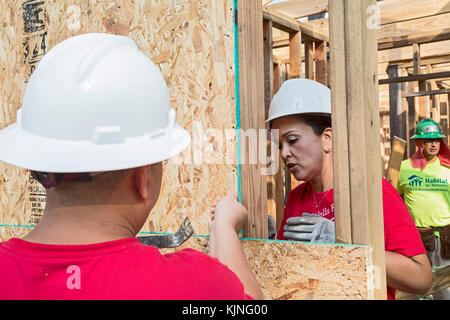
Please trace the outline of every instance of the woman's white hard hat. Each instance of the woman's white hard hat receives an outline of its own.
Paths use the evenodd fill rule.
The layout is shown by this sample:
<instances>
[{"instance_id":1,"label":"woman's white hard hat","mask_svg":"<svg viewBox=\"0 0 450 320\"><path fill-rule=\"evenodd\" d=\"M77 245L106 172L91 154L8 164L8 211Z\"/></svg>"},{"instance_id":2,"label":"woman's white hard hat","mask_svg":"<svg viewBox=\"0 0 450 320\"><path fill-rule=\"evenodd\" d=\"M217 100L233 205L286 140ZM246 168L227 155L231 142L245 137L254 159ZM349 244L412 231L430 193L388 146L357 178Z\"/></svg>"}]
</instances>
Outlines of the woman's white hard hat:
<instances>
[{"instance_id":1,"label":"woman's white hard hat","mask_svg":"<svg viewBox=\"0 0 450 320\"><path fill-rule=\"evenodd\" d=\"M281 117L298 114L308 114L331 115L331 96L330 89L324 85L316 81L308 79L291 79L284 82L279 90L272 100L270 105L268 118L265 123L270 123L274 120Z\"/></svg>"},{"instance_id":2,"label":"woman's white hard hat","mask_svg":"<svg viewBox=\"0 0 450 320\"><path fill-rule=\"evenodd\" d=\"M18 110L16 122L0 132L0 160L22 168L44 172L85 172L108 171L137 167L160 162L176 155L184 150L190 143L189 133L175 123L175 110L171 109L168 88L160 72L153 62L139 50L133 40L127 37L108 34L92 33L72 37L58 44L43 57L31 77L24 96L22 107Z\"/></svg>"}]
</instances>

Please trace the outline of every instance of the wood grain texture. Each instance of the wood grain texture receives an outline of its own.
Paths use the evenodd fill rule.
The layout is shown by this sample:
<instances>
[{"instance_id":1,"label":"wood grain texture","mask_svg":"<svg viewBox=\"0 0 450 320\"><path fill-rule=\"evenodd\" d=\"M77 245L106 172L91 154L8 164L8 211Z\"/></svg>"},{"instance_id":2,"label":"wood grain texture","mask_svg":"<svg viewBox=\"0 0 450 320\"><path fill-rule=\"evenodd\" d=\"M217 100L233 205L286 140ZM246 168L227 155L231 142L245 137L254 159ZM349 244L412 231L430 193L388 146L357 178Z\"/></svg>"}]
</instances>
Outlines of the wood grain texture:
<instances>
[{"instance_id":1,"label":"wood grain texture","mask_svg":"<svg viewBox=\"0 0 450 320\"><path fill-rule=\"evenodd\" d=\"M315 45L315 71L316 76L315 78L316 80L324 85L328 85L328 79L327 81L328 73L328 68L327 47L327 43L326 41L322 41L320 42L316 42Z\"/></svg>"},{"instance_id":2,"label":"wood grain texture","mask_svg":"<svg viewBox=\"0 0 450 320\"><path fill-rule=\"evenodd\" d=\"M345 300L354 300L367 299L368 295L367 282L367 276L370 247L366 246L344 246L281 241L263 241L243 239L241 243L250 266L264 294L265 298L279 300L324 300L328 299ZM180 247L162 251L165 253L177 251L187 248L193 248L208 254L209 250L209 238L193 237Z\"/></svg>"},{"instance_id":3,"label":"wood grain texture","mask_svg":"<svg viewBox=\"0 0 450 320\"><path fill-rule=\"evenodd\" d=\"M167 163L163 177L163 185L160 197L142 231L157 232L174 232L186 215L190 217L197 234L209 234L210 208L212 201L237 187L236 137L231 137L229 142L220 141L211 129L220 130L224 135L226 130L236 131L236 114L234 8L233 0L216 1L164 0L147 1L135 0L91 1L77 0L24 0L20 1L1 1L0 6L2 25L0 37L0 129L16 121L16 111L20 106L27 80L42 55L59 42L77 34L92 32L101 32L127 35L136 42L140 50L157 64L169 87L172 108L177 110L177 122L191 134L192 144L185 152ZM39 211L45 206L45 191L29 178L29 172L0 163L0 223L34 225L39 219ZM196 161L199 154L203 162ZM225 155L231 155L231 159L225 159Z\"/></svg>"},{"instance_id":4,"label":"wood grain texture","mask_svg":"<svg viewBox=\"0 0 450 320\"><path fill-rule=\"evenodd\" d=\"M305 40L305 78L309 79L314 80L314 42L310 40Z\"/></svg>"},{"instance_id":5,"label":"wood grain texture","mask_svg":"<svg viewBox=\"0 0 450 320\"><path fill-rule=\"evenodd\" d=\"M289 77L290 79L302 77L302 57L301 48L302 36L301 32L291 32L289 35Z\"/></svg>"},{"instance_id":6,"label":"wood grain texture","mask_svg":"<svg viewBox=\"0 0 450 320\"><path fill-rule=\"evenodd\" d=\"M264 68L263 23L262 8L260 0L238 0L238 15L239 63L239 76L240 110L241 129L246 132L265 128ZM262 175L260 170L262 167L261 163L253 164L247 159L241 159L242 195L242 203L247 209L249 214L248 221L244 229L244 235L248 237L257 238L267 238L267 192L266 177ZM241 149L244 145L244 141L245 137L241 134Z\"/></svg>"},{"instance_id":7,"label":"wood grain texture","mask_svg":"<svg viewBox=\"0 0 450 320\"><path fill-rule=\"evenodd\" d=\"M343 171L342 161L346 161L346 150L335 149L334 163L335 189L346 187L348 178L350 201L349 210L351 218L351 239L352 243L373 245L373 264L377 267L382 283L380 287L374 289L374 295L368 298L386 299L386 283L385 272L383 219L381 187L381 158L378 149L380 145L379 134L380 127L378 105L378 79L376 30L368 28L366 22L368 18L367 8L375 4L375 0L347 0L337 2L330 6L330 15L333 20L332 30L335 34L330 37L330 46L332 53L331 80L333 96L332 100L334 113L338 107L343 117L338 121L346 125L348 138L341 136L334 140L333 147L338 143L344 143L347 138L348 152L348 172ZM348 231L348 213L339 212L336 216L338 237L350 238L341 234ZM344 62L345 88L341 87L344 81L335 78L340 74L332 74L339 69L338 63ZM335 195L335 202L337 197L342 198L337 201L345 205L346 197L343 193ZM334 125L337 121L336 114L332 114ZM341 216L345 217L343 222L337 221Z\"/></svg>"},{"instance_id":8,"label":"wood grain texture","mask_svg":"<svg viewBox=\"0 0 450 320\"><path fill-rule=\"evenodd\" d=\"M330 77L332 108L333 146L333 170L334 192L335 216L336 241L342 243L352 243L352 226L350 204L349 152L348 139L347 114L346 59L345 29L344 12L345 14L344 0L334 0L330 4Z\"/></svg>"}]
</instances>

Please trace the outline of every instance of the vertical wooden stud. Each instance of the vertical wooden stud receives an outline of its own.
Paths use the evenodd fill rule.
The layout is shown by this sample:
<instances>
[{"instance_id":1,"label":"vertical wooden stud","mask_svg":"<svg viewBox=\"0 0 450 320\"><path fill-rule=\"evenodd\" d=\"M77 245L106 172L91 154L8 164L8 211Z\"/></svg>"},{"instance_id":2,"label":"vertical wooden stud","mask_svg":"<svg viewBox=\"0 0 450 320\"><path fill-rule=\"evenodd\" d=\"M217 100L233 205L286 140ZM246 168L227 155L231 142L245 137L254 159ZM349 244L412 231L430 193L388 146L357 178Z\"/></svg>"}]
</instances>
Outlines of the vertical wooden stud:
<instances>
[{"instance_id":1,"label":"vertical wooden stud","mask_svg":"<svg viewBox=\"0 0 450 320\"><path fill-rule=\"evenodd\" d=\"M302 64L301 43L302 39L301 38L301 32L293 32L289 34L289 79L295 78L299 78L302 76L302 72L301 68Z\"/></svg>"},{"instance_id":2,"label":"vertical wooden stud","mask_svg":"<svg viewBox=\"0 0 450 320\"><path fill-rule=\"evenodd\" d=\"M314 42L309 40L305 40L305 78L314 80Z\"/></svg>"},{"instance_id":3,"label":"vertical wooden stud","mask_svg":"<svg viewBox=\"0 0 450 320\"><path fill-rule=\"evenodd\" d=\"M315 45L315 56L316 64L315 62L316 75L315 80L325 85L328 85L327 74L327 43L326 41L322 41L320 42L316 42Z\"/></svg>"},{"instance_id":4,"label":"vertical wooden stud","mask_svg":"<svg viewBox=\"0 0 450 320\"><path fill-rule=\"evenodd\" d=\"M330 28L330 43L333 59L331 69L331 73L338 71L343 68L338 65L345 61L344 73L331 75L333 111L333 125L337 122L335 118L339 115L343 115L340 121L347 124L348 172L335 172L343 169L342 163L333 163L334 185L336 190L348 188L350 197L351 235L352 243L371 245L373 249L372 256L373 270L376 270L378 287L373 285L370 298L379 299L386 299L386 274L384 240L384 231L380 164L381 159L379 153L380 139L379 135L380 125L378 106L377 34L376 29L368 24L369 18L368 8L377 4L375 0L334 0L329 2ZM338 128L334 128L333 149L338 144L343 142L346 138L336 132ZM335 212L336 222L347 214ZM334 195L343 198L338 200L344 202L345 198L341 190L339 195ZM345 74L345 91L342 84L343 80L342 74ZM346 99L339 97L344 91ZM332 151L341 153L342 149ZM336 232L343 232L336 227ZM340 157L345 159L345 154ZM334 158L339 160L339 155ZM343 237L342 233L337 236ZM343 180L348 178L349 182ZM336 210L341 209L336 206Z\"/></svg>"},{"instance_id":5,"label":"vertical wooden stud","mask_svg":"<svg viewBox=\"0 0 450 320\"><path fill-rule=\"evenodd\" d=\"M263 107L264 103L264 60L262 2L258 0L238 0L238 39L239 71L240 113L241 127L243 130L265 128L265 112ZM242 192L242 204L248 209L248 220L247 224L244 228L244 236L254 238L267 238L268 229L267 226L267 192L266 177L261 174L260 170L262 167L259 163L255 165L244 162L241 166Z\"/></svg>"}]
</instances>

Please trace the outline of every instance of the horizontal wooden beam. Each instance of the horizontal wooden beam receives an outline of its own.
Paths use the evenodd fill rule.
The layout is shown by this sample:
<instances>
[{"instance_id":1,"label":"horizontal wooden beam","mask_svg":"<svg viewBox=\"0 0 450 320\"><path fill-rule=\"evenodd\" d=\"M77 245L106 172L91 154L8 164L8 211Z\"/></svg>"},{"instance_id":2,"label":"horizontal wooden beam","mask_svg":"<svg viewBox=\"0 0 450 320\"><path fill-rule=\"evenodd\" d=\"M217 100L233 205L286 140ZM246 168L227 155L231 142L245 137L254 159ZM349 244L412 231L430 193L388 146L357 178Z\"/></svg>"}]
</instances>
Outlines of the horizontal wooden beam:
<instances>
[{"instance_id":1,"label":"horizontal wooden beam","mask_svg":"<svg viewBox=\"0 0 450 320\"><path fill-rule=\"evenodd\" d=\"M412 47L403 47L390 50L383 50L378 52L378 62L380 63L387 62L391 64L399 64L411 62L413 59L413 52ZM429 59L434 58L441 57L450 53L450 40L444 40L446 41L441 41L424 44L421 45L421 59Z\"/></svg>"},{"instance_id":2,"label":"horizontal wooden beam","mask_svg":"<svg viewBox=\"0 0 450 320\"><path fill-rule=\"evenodd\" d=\"M404 47L410 46L415 43L419 44L423 44L447 40L450 40L450 28L437 32L429 32L391 38L384 38L378 39L378 50L386 50ZM285 47L289 45L287 36L285 39L284 37L274 41L273 46L275 48Z\"/></svg>"},{"instance_id":3,"label":"horizontal wooden beam","mask_svg":"<svg viewBox=\"0 0 450 320\"><path fill-rule=\"evenodd\" d=\"M282 14L275 11L264 8L263 11L263 18L267 20L271 20L273 24L273 27L288 33L296 32L300 31L302 33L302 37L305 38L305 37L311 40L328 41L328 36L318 32L313 29L312 27L305 23L301 22Z\"/></svg>"},{"instance_id":4,"label":"horizontal wooden beam","mask_svg":"<svg viewBox=\"0 0 450 320\"><path fill-rule=\"evenodd\" d=\"M419 44L424 44L441 41L450 40L450 28L440 30L428 32L418 33L414 33L410 35L404 35L397 37L378 38L378 50L388 50L397 48L406 47L410 46L416 43ZM278 39L274 41L273 47L278 48L288 46L288 37L278 37ZM311 29L314 27L307 26ZM305 30L304 28L301 30Z\"/></svg>"},{"instance_id":5,"label":"horizontal wooden beam","mask_svg":"<svg viewBox=\"0 0 450 320\"><path fill-rule=\"evenodd\" d=\"M289 1L290 0L269 5L270 10L275 10L283 14L296 18L304 17L321 13L328 12L328 0L293 0Z\"/></svg>"},{"instance_id":6,"label":"horizontal wooden beam","mask_svg":"<svg viewBox=\"0 0 450 320\"><path fill-rule=\"evenodd\" d=\"M378 4L380 11L380 24L383 25L390 24L438 15L441 14L450 12L450 4L448 0L409 0L405 1L384 1Z\"/></svg>"},{"instance_id":7,"label":"horizontal wooden beam","mask_svg":"<svg viewBox=\"0 0 450 320\"><path fill-rule=\"evenodd\" d=\"M403 82L420 81L435 79L450 78L450 71L446 72L442 72L426 74L411 75L409 76L395 78L383 79L379 80L379 84L384 84L399 83Z\"/></svg>"},{"instance_id":8,"label":"horizontal wooden beam","mask_svg":"<svg viewBox=\"0 0 450 320\"><path fill-rule=\"evenodd\" d=\"M378 39L378 50L385 50L403 47L410 46L415 43L422 44L446 40L450 40L450 28L446 29L432 32L420 33L415 33L411 35L389 38L384 38Z\"/></svg>"},{"instance_id":9,"label":"horizontal wooden beam","mask_svg":"<svg viewBox=\"0 0 450 320\"><path fill-rule=\"evenodd\" d=\"M450 93L450 89L442 89L440 90L432 90L415 92L405 93L401 96L404 98L409 98L423 96L430 96L442 94L446 94Z\"/></svg>"},{"instance_id":10,"label":"horizontal wooden beam","mask_svg":"<svg viewBox=\"0 0 450 320\"><path fill-rule=\"evenodd\" d=\"M272 21L273 25L273 27L288 33L300 31L300 27L297 20L294 19L286 16L277 12L274 12L270 10L263 8L263 18Z\"/></svg>"},{"instance_id":11,"label":"horizontal wooden beam","mask_svg":"<svg viewBox=\"0 0 450 320\"><path fill-rule=\"evenodd\" d=\"M421 66L432 65L436 65L446 63L450 63L450 54L446 53L438 56L428 57L421 57L420 62ZM394 65L394 64L399 66L399 68L410 68L414 66L412 59L399 63L389 63L389 65Z\"/></svg>"},{"instance_id":12,"label":"horizontal wooden beam","mask_svg":"<svg viewBox=\"0 0 450 320\"><path fill-rule=\"evenodd\" d=\"M273 48L278 48L287 47L289 44L289 40L287 36L286 38L285 38L278 40L273 41Z\"/></svg>"},{"instance_id":13,"label":"horizontal wooden beam","mask_svg":"<svg viewBox=\"0 0 450 320\"><path fill-rule=\"evenodd\" d=\"M285 0L285 1L272 4L266 4L271 10L275 10L283 14L287 15L296 19L299 18L306 17L319 14L328 12L328 8L329 0ZM384 0L389 2L393 0Z\"/></svg>"},{"instance_id":14,"label":"horizontal wooden beam","mask_svg":"<svg viewBox=\"0 0 450 320\"><path fill-rule=\"evenodd\" d=\"M413 42L420 43L424 43L440 41L447 39L448 35L447 35L450 24L450 13L446 12L437 15L421 17L413 20L409 20L396 23L380 25L377 29L377 34L378 42L383 44L380 49L389 49L407 46ZM315 20L302 22L314 29L317 32L327 35L329 34L329 25L328 18L324 18ZM389 42L394 42L393 44L389 44Z\"/></svg>"},{"instance_id":15,"label":"horizontal wooden beam","mask_svg":"<svg viewBox=\"0 0 450 320\"><path fill-rule=\"evenodd\" d=\"M386 1L386 0L378 3L380 25L385 25L422 18L426 17L430 17L441 14L450 12L450 2L447 0L416 0L400 1L396 0ZM271 10L275 10L294 19L315 15L328 12L328 0L287 0L285 1L267 5Z\"/></svg>"},{"instance_id":16,"label":"horizontal wooden beam","mask_svg":"<svg viewBox=\"0 0 450 320\"><path fill-rule=\"evenodd\" d=\"M448 89L450 89L450 85L446 83L443 81L436 81L437 86L441 88Z\"/></svg>"}]
</instances>

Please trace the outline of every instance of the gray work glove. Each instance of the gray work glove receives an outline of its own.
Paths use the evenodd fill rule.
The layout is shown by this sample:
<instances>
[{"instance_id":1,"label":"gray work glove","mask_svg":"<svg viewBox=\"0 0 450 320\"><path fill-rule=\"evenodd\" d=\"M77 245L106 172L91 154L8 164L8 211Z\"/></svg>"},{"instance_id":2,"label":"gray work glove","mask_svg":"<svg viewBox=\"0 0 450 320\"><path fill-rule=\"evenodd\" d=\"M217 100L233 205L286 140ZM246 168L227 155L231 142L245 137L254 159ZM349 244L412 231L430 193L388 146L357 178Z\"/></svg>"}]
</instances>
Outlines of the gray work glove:
<instances>
[{"instance_id":1,"label":"gray work glove","mask_svg":"<svg viewBox=\"0 0 450 320\"><path fill-rule=\"evenodd\" d=\"M276 227L275 223L273 219L269 214L268 216L268 239L275 239L276 237Z\"/></svg>"},{"instance_id":2,"label":"gray work glove","mask_svg":"<svg viewBox=\"0 0 450 320\"><path fill-rule=\"evenodd\" d=\"M294 217L288 218L284 227L284 237L291 240L306 241L312 242L331 243L335 243L335 229L334 222L325 218L312 214L308 213L304 213L301 217Z\"/></svg>"}]
</instances>

